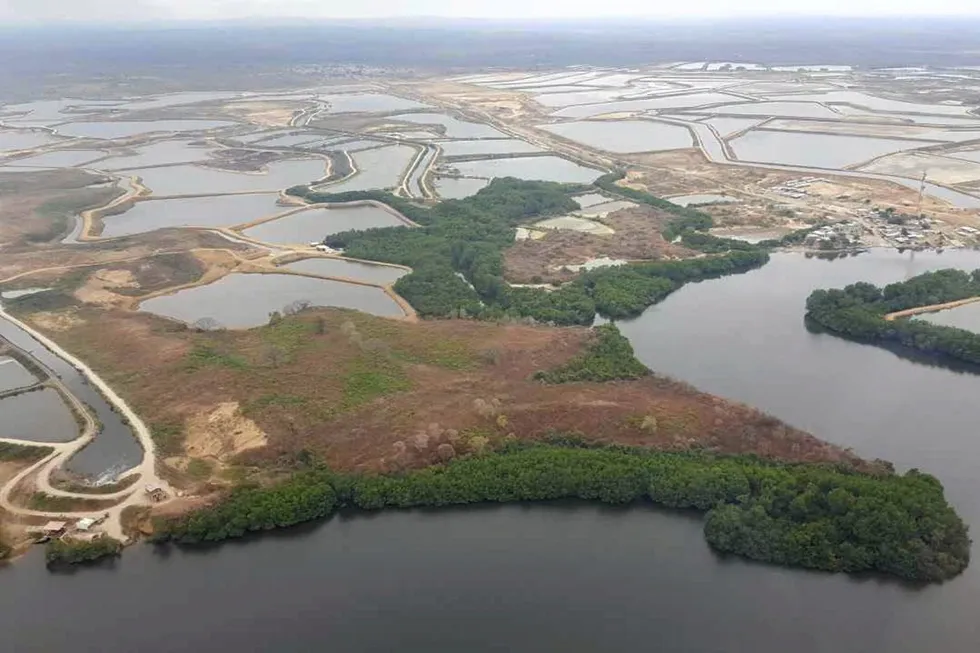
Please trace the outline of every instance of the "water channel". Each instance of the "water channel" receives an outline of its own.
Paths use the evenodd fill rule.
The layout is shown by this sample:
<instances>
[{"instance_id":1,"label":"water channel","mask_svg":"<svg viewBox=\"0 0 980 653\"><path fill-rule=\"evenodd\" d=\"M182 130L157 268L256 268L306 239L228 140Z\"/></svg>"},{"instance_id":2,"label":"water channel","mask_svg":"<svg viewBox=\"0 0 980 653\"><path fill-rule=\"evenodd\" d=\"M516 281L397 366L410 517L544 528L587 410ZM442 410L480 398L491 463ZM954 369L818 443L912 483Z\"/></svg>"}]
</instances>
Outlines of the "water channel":
<instances>
[{"instance_id":1,"label":"water channel","mask_svg":"<svg viewBox=\"0 0 980 653\"><path fill-rule=\"evenodd\" d=\"M624 509L562 503L335 517L328 522L206 549L135 547L117 562L67 575L49 575L35 553L3 572L4 591L0 593L0 627L11 650L171 651L177 623L182 649L216 651L333 649L347 651L637 651L759 651L763 653L975 652L980 635L975 606L980 598L980 562L945 585L915 588L888 580L804 572L715 557L703 541L699 517L642 506ZM960 514L975 528L980 522L980 448L972 412L980 377L906 359L886 350L808 331L803 320L804 301L812 289L867 280L881 285L941 267L980 268L980 252L948 251L942 254L874 251L834 261L782 253L758 271L690 285L622 327L648 366L707 391L749 403L821 437L854 448L860 455L890 459L901 469L917 466L940 477ZM72 615L52 628L51 615Z\"/></svg>"},{"instance_id":2,"label":"water channel","mask_svg":"<svg viewBox=\"0 0 980 653\"><path fill-rule=\"evenodd\" d=\"M46 368L62 381L71 393L90 408L102 425L102 429L94 441L70 459L66 467L71 471L95 477L109 470L120 471L136 466L142 458L142 449L129 427L96 388L90 384L80 372L48 349L27 332L0 316L0 337L32 356L36 362Z\"/></svg>"}]
</instances>

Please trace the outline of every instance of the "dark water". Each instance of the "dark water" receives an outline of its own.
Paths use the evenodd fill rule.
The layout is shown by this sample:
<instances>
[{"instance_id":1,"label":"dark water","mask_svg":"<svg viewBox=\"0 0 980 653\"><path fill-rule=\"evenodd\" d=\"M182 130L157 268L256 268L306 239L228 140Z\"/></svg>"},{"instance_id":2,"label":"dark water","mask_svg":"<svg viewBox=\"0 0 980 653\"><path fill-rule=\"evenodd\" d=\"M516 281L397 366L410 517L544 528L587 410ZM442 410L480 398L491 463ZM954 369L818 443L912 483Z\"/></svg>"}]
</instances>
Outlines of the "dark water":
<instances>
[{"instance_id":1,"label":"dark water","mask_svg":"<svg viewBox=\"0 0 980 653\"><path fill-rule=\"evenodd\" d=\"M20 394L0 400L0 437L37 442L67 442L79 437L79 429L72 411L62 399L58 392L50 387L39 390Z\"/></svg>"},{"instance_id":2,"label":"dark water","mask_svg":"<svg viewBox=\"0 0 980 653\"><path fill-rule=\"evenodd\" d=\"M142 458L142 449L130 429L101 394L73 367L47 349L29 334L10 322L0 318L0 338L6 339L15 346L29 353L37 362L55 374L76 397L91 408L102 425L102 429L94 441L70 459L67 465L69 470L84 475L98 476L109 470L122 471L138 464Z\"/></svg>"},{"instance_id":3,"label":"dark water","mask_svg":"<svg viewBox=\"0 0 980 653\"><path fill-rule=\"evenodd\" d=\"M172 550L165 557L148 546L135 547L112 567L82 570L72 575L48 575L36 554L1 574L0 631L9 650L68 651L274 650L399 651L625 651L806 653L980 651L980 563L946 585L913 588L894 582L783 569L713 556L702 539L700 518L643 507L617 510L587 505L559 504L395 513L345 519L201 551ZM918 466L939 476L960 513L973 525L980 524L980 448L974 415L980 377L913 362L885 350L805 330L802 305L811 288L837 286L860 278L878 283L899 280L939 266L980 267L980 253L964 252L922 255L877 252L832 262L778 254L768 266L748 274L691 285L623 327L644 360L658 370L717 393L757 405L824 438L854 447L862 455L892 459L899 467Z\"/></svg>"}]
</instances>

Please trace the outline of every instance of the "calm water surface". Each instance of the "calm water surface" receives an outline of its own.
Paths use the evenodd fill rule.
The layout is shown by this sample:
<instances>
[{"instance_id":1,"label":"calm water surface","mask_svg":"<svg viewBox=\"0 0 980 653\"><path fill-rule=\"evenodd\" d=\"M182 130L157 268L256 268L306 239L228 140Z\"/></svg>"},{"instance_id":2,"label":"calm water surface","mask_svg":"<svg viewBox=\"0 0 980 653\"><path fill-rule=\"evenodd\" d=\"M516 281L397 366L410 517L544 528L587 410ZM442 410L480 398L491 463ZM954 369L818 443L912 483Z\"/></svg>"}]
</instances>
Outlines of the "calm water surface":
<instances>
[{"instance_id":1,"label":"calm water surface","mask_svg":"<svg viewBox=\"0 0 980 653\"><path fill-rule=\"evenodd\" d=\"M141 233L163 228L193 226L198 227L221 227L245 223L263 217L286 211L290 208L276 205L278 194L250 194L237 196L198 197L194 198L144 201L136 202L132 208L121 214L105 217L102 237L112 237Z\"/></svg>"},{"instance_id":2,"label":"calm water surface","mask_svg":"<svg viewBox=\"0 0 980 653\"><path fill-rule=\"evenodd\" d=\"M28 392L0 400L0 437L40 442L65 442L73 440L79 436L79 430L74 416L57 391L49 387L36 391Z\"/></svg>"},{"instance_id":3,"label":"calm water surface","mask_svg":"<svg viewBox=\"0 0 980 653\"><path fill-rule=\"evenodd\" d=\"M539 126L539 128L588 146L619 153L653 151L688 148L695 146L692 135L686 127L649 121L634 120L632 121L582 121Z\"/></svg>"},{"instance_id":4,"label":"calm water surface","mask_svg":"<svg viewBox=\"0 0 980 653\"><path fill-rule=\"evenodd\" d=\"M113 566L49 576L37 554L5 571L0 596L0 626L12 651L171 651L176 636L185 650L240 651L244 650L439 651L602 651L867 653L974 652L980 642L980 574L976 563L963 575L945 585L914 589L891 581L803 572L714 557L702 539L700 518L641 507L616 511L589 505L553 504L460 510L399 512L345 519L205 550L159 552L148 546L135 547ZM939 267L980 268L980 253L908 254L879 251L835 262L778 254L767 267L746 274L690 285L635 320L621 324L642 359L654 369L709 391L753 404L823 438L855 448L860 455L891 459L901 468L916 466L938 475L950 499L970 525L980 525L980 447L972 408L980 391L980 377L916 363L885 350L807 331L803 322L804 301L811 290L863 280L887 284ZM52 627L52 614L71 616Z\"/></svg>"},{"instance_id":5,"label":"calm water surface","mask_svg":"<svg viewBox=\"0 0 980 653\"><path fill-rule=\"evenodd\" d=\"M321 179L326 175L326 162L321 159L302 159L298 160L282 160L268 164L262 172L256 173L237 172L193 165L183 165L142 169L137 172L144 184L157 196L170 196L265 191L273 192L300 184L308 184Z\"/></svg>"},{"instance_id":6,"label":"calm water surface","mask_svg":"<svg viewBox=\"0 0 980 653\"><path fill-rule=\"evenodd\" d=\"M39 380L16 360L8 356L0 356L0 392L4 392L10 390L30 386Z\"/></svg>"},{"instance_id":7,"label":"calm water surface","mask_svg":"<svg viewBox=\"0 0 980 653\"><path fill-rule=\"evenodd\" d=\"M938 312L919 315L914 318L927 321L938 325L954 327L976 332L980 331L980 303L973 303Z\"/></svg>"},{"instance_id":8,"label":"calm water surface","mask_svg":"<svg viewBox=\"0 0 980 653\"><path fill-rule=\"evenodd\" d=\"M407 274L406 270L398 268L380 265L376 265L334 258L311 258L287 264L286 268L297 271L326 276L342 277L375 283L386 284L391 284Z\"/></svg>"},{"instance_id":9,"label":"calm water surface","mask_svg":"<svg viewBox=\"0 0 980 653\"><path fill-rule=\"evenodd\" d=\"M490 178L511 176L523 179L572 183L590 183L603 173L598 170L585 167L563 158L555 156L543 156L539 157L522 157L469 161L450 164L465 176Z\"/></svg>"},{"instance_id":10,"label":"calm water surface","mask_svg":"<svg viewBox=\"0 0 980 653\"><path fill-rule=\"evenodd\" d=\"M381 316L400 316L404 314L399 305L379 288L288 274L230 274L208 285L185 289L174 294L152 298L142 303L139 309L190 323L205 318L213 318L226 328L248 328L265 324L271 312L280 310L295 301L307 301L316 306L330 306L355 309Z\"/></svg>"},{"instance_id":11,"label":"calm water surface","mask_svg":"<svg viewBox=\"0 0 980 653\"><path fill-rule=\"evenodd\" d=\"M362 230L374 228L406 226L403 222L387 211L376 206L350 206L313 209L299 212L249 228L243 232L246 236L265 242L277 244L304 244L315 241L321 241L325 236L350 230Z\"/></svg>"}]
</instances>

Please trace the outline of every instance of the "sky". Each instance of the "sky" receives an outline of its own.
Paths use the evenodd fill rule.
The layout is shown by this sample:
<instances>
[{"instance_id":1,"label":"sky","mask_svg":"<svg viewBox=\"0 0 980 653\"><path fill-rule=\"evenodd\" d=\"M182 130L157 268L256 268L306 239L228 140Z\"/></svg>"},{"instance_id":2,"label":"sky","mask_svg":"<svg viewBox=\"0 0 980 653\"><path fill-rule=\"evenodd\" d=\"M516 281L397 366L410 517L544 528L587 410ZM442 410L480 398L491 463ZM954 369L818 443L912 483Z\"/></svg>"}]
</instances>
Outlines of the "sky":
<instances>
[{"instance_id":1,"label":"sky","mask_svg":"<svg viewBox=\"0 0 980 653\"><path fill-rule=\"evenodd\" d=\"M944 15L965 15L980 16L980 2L976 0L931 0L925 3L905 0L805 0L789 3L784 0L700 0L694 2L678 2L674 0L473 0L358 0L351 2L340 0L0 0L0 24L62 20L87 22L130 21L137 16L145 20L202 20L260 18L372 18L429 16L467 18L527 18L642 17L700 18L805 15L860 16Z\"/></svg>"}]
</instances>

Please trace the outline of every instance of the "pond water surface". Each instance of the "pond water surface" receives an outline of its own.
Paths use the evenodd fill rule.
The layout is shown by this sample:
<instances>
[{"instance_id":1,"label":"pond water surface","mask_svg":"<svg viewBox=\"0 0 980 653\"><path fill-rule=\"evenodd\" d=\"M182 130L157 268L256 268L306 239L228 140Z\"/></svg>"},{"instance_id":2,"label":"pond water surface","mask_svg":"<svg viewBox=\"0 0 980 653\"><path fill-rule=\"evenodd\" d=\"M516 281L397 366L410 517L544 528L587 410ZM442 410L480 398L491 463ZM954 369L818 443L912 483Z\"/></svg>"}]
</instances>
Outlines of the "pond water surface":
<instances>
[{"instance_id":1,"label":"pond water surface","mask_svg":"<svg viewBox=\"0 0 980 653\"><path fill-rule=\"evenodd\" d=\"M322 187L324 191L334 193L363 190L385 189L398 187L409 165L417 155L417 149L404 145L391 146L355 152L351 155L358 172L351 178Z\"/></svg>"},{"instance_id":2,"label":"pond water surface","mask_svg":"<svg viewBox=\"0 0 980 653\"><path fill-rule=\"evenodd\" d=\"M327 174L325 160L311 159L277 161L267 165L265 171L260 173L235 172L193 165L182 165L140 169L137 174L156 196L166 196L264 191L274 192L297 184L308 184L323 178Z\"/></svg>"},{"instance_id":3,"label":"pond water surface","mask_svg":"<svg viewBox=\"0 0 980 653\"><path fill-rule=\"evenodd\" d=\"M653 151L688 148L695 146L693 136L687 128L676 125L647 121L635 120L633 121L586 121L541 125L539 128L591 147L619 153Z\"/></svg>"},{"instance_id":4,"label":"pond water surface","mask_svg":"<svg viewBox=\"0 0 980 653\"><path fill-rule=\"evenodd\" d=\"M315 306L328 306L354 309L381 316L400 316L404 314L399 305L379 288L351 284L288 274L230 274L210 284L182 290L174 294L156 297L141 303L140 310L191 323L204 318L213 318L226 328L249 328L267 323L270 312L279 311L296 301L308 301Z\"/></svg>"},{"instance_id":5,"label":"pond water surface","mask_svg":"<svg viewBox=\"0 0 980 653\"><path fill-rule=\"evenodd\" d=\"M101 237L114 237L146 232L164 228L193 226L198 227L223 227L245 223L263 217L287 211L291 208L277 205L278 194L250 194L179 199L138 201L125 213L104 217Z\"/></svg>"},{"instance_id":6,"label":"pond water surface","mask_svg":"<svg viewBox=\"0 0 980 653\"><path fill-rule=\"evenodd\" d=\"M27 132L5 131L0 130L0 151L10 151L34 148L55 142L59 140L45 132Z\"/></svg>"},{"instance_id":7,"label":"pond water surface","mask_svg":"<svg viewBox=\"0 0 980 653\"><path fill-rule=\"evenodd\" d=\"M445 136L451 138L507 138L505 134L485 124L464 121L445 114L435 113L417 113L392 116L390 119L420 124L427 124L442 125L445 129Z\"/></svg>"},{"instance_id":8,"label":"pond water surface","mask_svg":"<svg viewBox=\"0 0 980 653\"><path fill-rule=\"evenodd\" d=\"M10 390L30 386L38 382L37 378L15 359L8 356L4 356L0 355L0 393Z\"/></svg>"},{"instance_id":9,"label":"pond water surface","mask_svg":"<svg viewBox=\"0 0 980 653\"><path fill-rule=\"evenodd\" d=\"M479 140L443 141L438 144L444 151L445 156L459 156L485 154L527 153L541 151L541 148L517 139L485 139Z\"/></svg>"},{"instance_id":10,"label":"pond water surface","mask_svg":"<svg viewBox=\"0 0 980 653\"><path fill-rule=\"evenodd\" d=\"M585 167L563 158L555 156L542 156L538 157L520 157L459 162L451 165L465 176L489 178L513 176L521 179L574 183L591 183L603 173L598 170Z\"/></svg>"},{"instance_id":11,"label":"pond water surface","mask_svg":"<svg viewBox=\"0 0 980 653\"><path fill-rule=\"evenodd\" d=\"M739 160L755 162L767 162L820 168L837 169L864 162L885 154L927 146L928 143L905 140L837 135L797 133L759 130L753 130L731 141L731 146Z\"/></svg>"},{"instance_id":12,"label":"pond water surface","mask_svg":"<svg viewBox=\"0 0 980 653\"><path fill-rule=\"evenodd\" d=\"M99 163L99 168L109 170L126 169L202 161L208 158L213 149L211 148L189 145L195 141L179 140L172 141L168 140L138 147L135 154L116 156Z\"/></svg>"},{"instance_id":13,"label":"pond water surface","mask_svg":"<svg viewBox=\"0 0 980 653\"><path fill-rule=\"evenodd\" d=\"M204 120L159 120L155 121L81 122L63 124L56 128L57 133L64 136L103 139L126 138L146 133L159 132L183 132L209 130L234 125L235 123L226 121Z\"/></svg>"},{"instance_id":14,"label":"pond water surface","mask_svg":"<svg viewBox=\"0 0 980 653\"><path fill-rule=\"evenodd\" d=\"M917 315L913 319L923 320L938 325L953 327L975 332L980 332L980 303L973 303L954 308L936 312Z\"/></svg>"},{"instance_id":15,"label":"pond water surface","mask_svg":"<svg viewBox=\"0 0 980 653\"><path fill-rule=\"evenodd\" d=\"M315 241L322 241L325 236L350 230L362 230L374 228L406 226L403 222L387 211L372 205L358 206L319 208L302 211L249 228L243 232L246 236L265 242L277 244L303 244Z\"/></svg>"},{"instance_id":16,"label":"pond water surface","mask_svg":"<svg viewBox=\"0 0 980 653\"><path fill-rule=\"evenodd\" d=\"M87 163L106 156L106 152L95 150L61 150L37 155L12 161L16 166L61 167L71 167Z\"/></svg>"},{"instance_id":17,"label":"pond water surface","mask_svg":"<svg viewBox=\"0 0 980 653\"><path fill-rule=\"evenodd\" d=\"M55 389L44 388L40 390L26 392L0 400L0 437L37 442L66 442L76 439L79 435L79 428L72 412Z\"/></svg>"},{"instance_id":18,"label":"pond water surface","mask_svg":"<svg viewBox=\"0 0 980 653\"><path fill-rule=\"evenodd\" d=\"M475 194L488 185L489 180L480 178L467 178L435 177L434 184L436 193L443 199L460 199L471 196Z\"/></svg>"},{"instance_id":19,"label":"pond water surface","mask_svg":"<svg viewBox=\"0 0 980 653\"><path fill-rule=\"evenodd\" d=\"M325 276L340 277L381 284L391 284L409 272L399 268L380 265L375 265L336 258L311 258L287 264L284 267L292 270Z\"/></svg>"}]
</instances>

